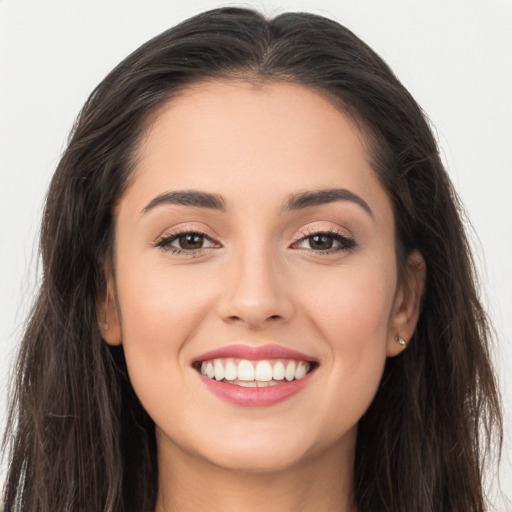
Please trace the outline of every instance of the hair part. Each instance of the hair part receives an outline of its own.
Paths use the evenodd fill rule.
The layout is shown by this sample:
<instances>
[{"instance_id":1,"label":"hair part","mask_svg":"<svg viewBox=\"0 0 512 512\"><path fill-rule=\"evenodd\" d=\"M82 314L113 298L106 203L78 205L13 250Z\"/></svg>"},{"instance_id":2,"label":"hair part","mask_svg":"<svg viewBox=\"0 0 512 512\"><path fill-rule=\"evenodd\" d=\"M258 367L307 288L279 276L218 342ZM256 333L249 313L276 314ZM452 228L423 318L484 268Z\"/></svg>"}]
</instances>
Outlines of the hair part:
<instances>
[{"instance_id":1,"label":"hair part","mask_svg":"<svg viewBox=\"0 0 512 512\"><path fill-rule=\"evenodd\" d=\"M393 203L398 251L403 260L414 248L421 252L427 264L426 292L416 332L405 354L388 360L377 395L359 424L355 468L355 495L359 512L406 510L484 512L485 501L482 483L483 461L494 437L500 446L502 428L499 400L489 356L490 328L477 294L475 269L461 220L462 208L439 157L436 142L421 109L383 61L352 32L333 21L312 14L286 13L269 20L249 9L222 8L200 14L150 40L121 62L91 94L80 114L48 192L41 230L42 284L21 345L5 443L11 452L4 499L8 510L48 512L93 510L109 512L154 510L158 481L154 424L140 404L129 382L122 347L110 347L102 340L97 317L97 301L106 292L105 265L112 257L116 205L130 183L137 160L137 149L159 108L186 88L208 80L244 79L256 83L291 81L325 95L356 122L367 140L370 162Z\"/></svg>"}]
</instances>

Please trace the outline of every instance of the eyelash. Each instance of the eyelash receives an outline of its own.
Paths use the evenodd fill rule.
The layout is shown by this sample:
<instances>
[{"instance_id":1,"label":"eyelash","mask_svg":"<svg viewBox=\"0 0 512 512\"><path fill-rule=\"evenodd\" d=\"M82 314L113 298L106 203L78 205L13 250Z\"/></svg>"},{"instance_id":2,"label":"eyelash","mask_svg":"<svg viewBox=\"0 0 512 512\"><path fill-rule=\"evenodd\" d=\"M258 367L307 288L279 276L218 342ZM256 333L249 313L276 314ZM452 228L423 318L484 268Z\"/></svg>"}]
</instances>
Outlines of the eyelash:
<instances>
[{"instance_id":1,"label":"eyelash","mask_svg":"<svg viewBox=\"0 0 512 512\"><path fill-rule=\"evenodd\" d=\"M207 234L199 230L182 229L159 238L155 243L155 247L159 248L174 255L183 255L191 257L195 257L200 256L209 249L217 245ZM346 236L334 229L328 229L326 230L312 230L305 233L298 241L293 243L291 247L296 248L301 243L316 236L326 236L332 239L340 245L336 248L330 248L326 250L305 249L306 251L315 255L323 255L334 254L341 251L349 251L354 249L357 244L354 239ZM210 241L213 245L209 247L204 247L197 249L188 250L171 246L172 243L185 235L196 235Z\"/></svg>"},{"instance_id":2,"label":"eyelash","mask_svg":"<svg viewBox=\"0 0 512 512\"><path fill-rule=\"evenodd\" d=\"M163 236L156 241L155 247L160 248L164 251L169 252L172 254L189 256L193 257L202 255L210 247L188 250L176 247L172 247L170 244L185 235L196 235L208 240L215 244L211 238L205 233L199 230L194 230L185 228Z\"/></svg>"},{"instance_id":3,"label":"eyelash","mask_svg":"<svg viewBox=\"0 0 512 512\"><path fill-rule=\"evenodd\" d=\"M315 236L326 236L339 243L338 247L325 250L305 249L310 253L317 255L323 255L334 254L343 251L349 251L354 249L357 245L355 240L334 229L318 230L311 229L313 230L306 231L300 239L291 246L294 247L305 241L314 237Z\"/></svg>"}]
</instances>

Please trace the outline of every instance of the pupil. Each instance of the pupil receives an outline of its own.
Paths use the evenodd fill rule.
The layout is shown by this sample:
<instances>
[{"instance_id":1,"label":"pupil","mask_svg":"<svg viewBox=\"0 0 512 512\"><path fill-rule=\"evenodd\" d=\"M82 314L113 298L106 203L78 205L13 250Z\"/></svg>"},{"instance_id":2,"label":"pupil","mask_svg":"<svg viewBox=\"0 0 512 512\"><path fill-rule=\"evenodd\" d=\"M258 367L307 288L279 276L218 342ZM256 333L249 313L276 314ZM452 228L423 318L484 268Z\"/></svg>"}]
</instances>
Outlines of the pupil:
<instances>
[{"instance_id":1,"label":"pupil","mask_svg":"<svg viewBox=\"0 0 512 512\"><path fill-rule=\"evenodd\" d=\"M198 234L188 234L179 237L179 244L182 249L197 249L201 248L203 241L203 236Z\"/></svg>"},{"instance_id":2,"label":"pupil","mask_svg":"<svg viewBox=\"0 0 512 512\"><path fill-rule=\"evenodd\" d=\"M310 238L310 244L311 248L316 249L324 250L332 248L333 242L332 238L330 236L326 235L316 235Z\"/></svg>"}]
</instances>

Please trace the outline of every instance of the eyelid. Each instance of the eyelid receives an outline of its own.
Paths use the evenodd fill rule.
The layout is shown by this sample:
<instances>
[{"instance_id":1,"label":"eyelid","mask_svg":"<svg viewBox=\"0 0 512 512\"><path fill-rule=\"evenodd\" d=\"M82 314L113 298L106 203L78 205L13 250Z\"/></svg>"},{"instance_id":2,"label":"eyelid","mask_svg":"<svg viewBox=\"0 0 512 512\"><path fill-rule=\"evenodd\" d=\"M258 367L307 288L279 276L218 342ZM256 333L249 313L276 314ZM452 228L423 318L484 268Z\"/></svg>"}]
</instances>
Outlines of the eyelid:
<instances>
[{"instance_id":1,"label":"eyelid","mask_svg":"<svg viewBox=\"0 0 512 512\"><path fill-rule=\"evenodd\" d=\"M352 237L348 230L343 228L331 225L323 225L316 223L312 223L307 225L301 230L297 236L297 239L322 233L327 233L338 234L346 238L352 238Z\"/></svg>"},{"instance_id":2,"label":"eyelid","mask_svg":"<svg viewBox=\"0 0 512 512\"><path fill-rule=\"evenodd\" d=\"M357 243L353 236L346 233L341 229L337 229L332 227L322 227L320 226L316 227L309 226L303 230L292 244L291 247L294 248L307 239L316 235L325 235L329 236L338 242L340 246L336 248L332 248L325 250L319 250L302 248L309 252L317 255L338 253L338 252L351 250L356 247Z\"/></svg>"},{"instance_id":3,"label":"eyelid","mask_svg":"<svg viewBox=\"0 0 512 512\"><path fill-rule=\"evenodd\" d=\"M337 226L323 224L317 223L311 223L302 228L298 232L294 237L296 241L295 243L305 238L316 235L321 234L335 235L348 240L355 240L351 233L347 229Z\"/></svg>"},{"instance_id":4,"label":"eyelid","mask_svg":"<svg viewBox=\"0 0 512 512\"><path fill-rule=\"evenodd\" d=\"M182 254L191 256L194 255L198 255L206 250L210 249L213 247L220 247L221 245L214 236L213 236L204 229L191 225L186 225L184 226L180 226L167 230L153 241L153 246L162 250L171 252L175 254ZM213 245L208 247L204 247L197 249L187 250L170 246L170 244L181 236L188 234L197 234L210 241Z\"/></svg>"},{"instance_id":5,"label":"eyelid","mask_svg":"<svg viewBox=\"0 0 512 512\"><path fill-rule=\"evenodd\" d=\"M166 231L154 240L153 246L164 251L168 251L174 254L179 254L189 256L198 256L213 248L218 248L223 246L207 230L189 225L182 225ZM306 226L295 238L295 241L289 246L293 249L302 249L315 255L332 254L353 249L357 244L352 235L348 234L341 228L315 226ZM171 244L181 236L189 234L197 234L209 241L211 245L194 249L185 249L171 246ZM316 235L326 235L338 242L338 246L323 250L319 249L310 249L303 247L298 247L301 243Z\"/></svg>"}]
</instances>

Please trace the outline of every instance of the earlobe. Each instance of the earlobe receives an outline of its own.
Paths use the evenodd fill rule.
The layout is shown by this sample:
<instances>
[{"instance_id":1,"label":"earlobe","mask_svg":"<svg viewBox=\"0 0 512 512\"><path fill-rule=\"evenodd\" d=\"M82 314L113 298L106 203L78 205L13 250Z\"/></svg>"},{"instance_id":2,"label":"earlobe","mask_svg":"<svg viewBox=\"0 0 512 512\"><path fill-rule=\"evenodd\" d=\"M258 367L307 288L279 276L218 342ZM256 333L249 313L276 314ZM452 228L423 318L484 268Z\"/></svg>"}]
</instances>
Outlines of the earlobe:
<instances>
[{"instance_id":1,"label":"earlobe","mask_svg":"<svg viewBox=\"0 0 512 512\"><path fill-rule=\"evenodd\" d=\"M420 312L421 301L425 287L426 271L426 264L420 252L414 249L409 255L405 263L400 284L395 297L390 324L390 329L388 335L387 356L392 357L397 355L403 351L407 346L414 333Z\"/></svg>"},{"instance_id":2,"label":"earlobe","mask_svg":"<svg viewBox=\"0 0 512 512\"><path fill-rule=\"evenodd\" d=\"M103 340L110 345L119 345L122 343L121 328L119 314L111 282L111 278L108 277L103 298L99 299L98 306L97 320Z\"/></svg>"}]
</instances>

